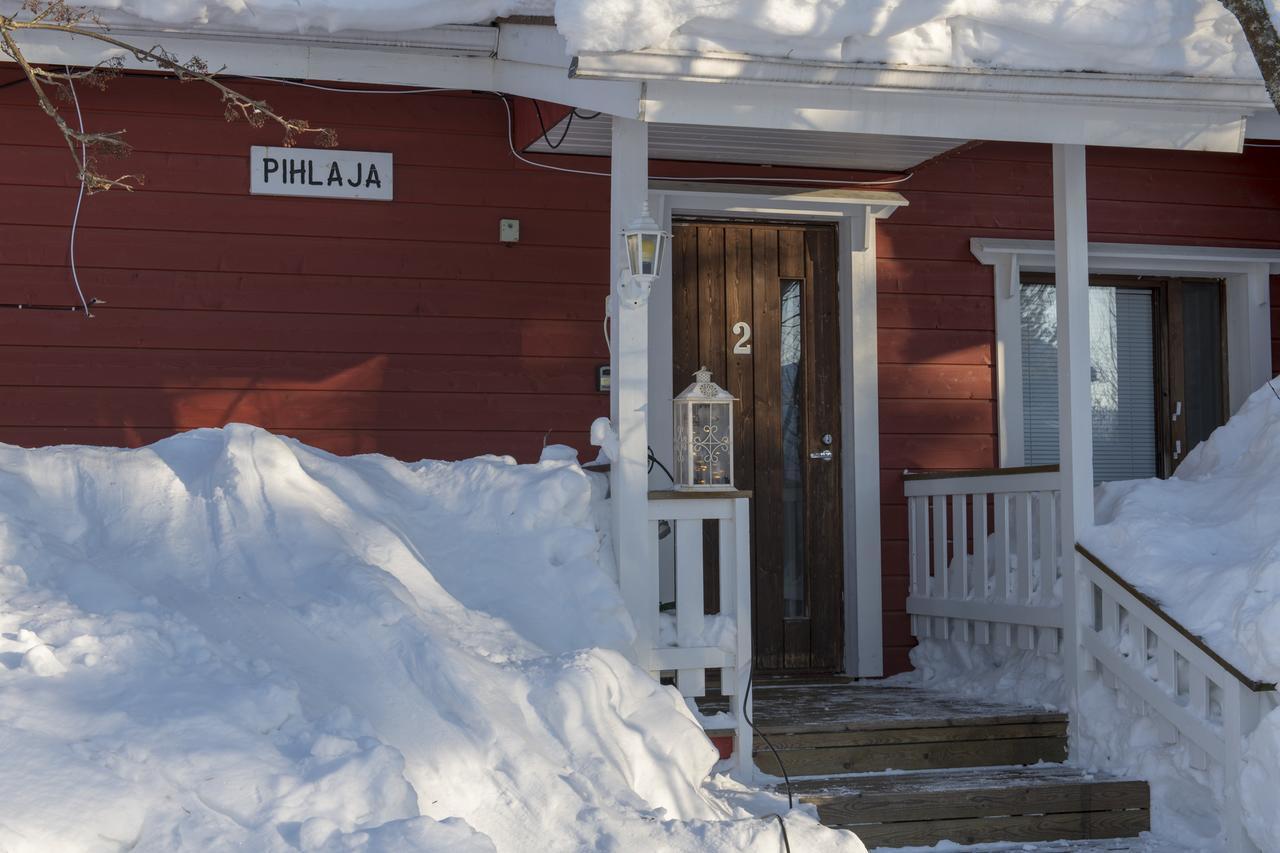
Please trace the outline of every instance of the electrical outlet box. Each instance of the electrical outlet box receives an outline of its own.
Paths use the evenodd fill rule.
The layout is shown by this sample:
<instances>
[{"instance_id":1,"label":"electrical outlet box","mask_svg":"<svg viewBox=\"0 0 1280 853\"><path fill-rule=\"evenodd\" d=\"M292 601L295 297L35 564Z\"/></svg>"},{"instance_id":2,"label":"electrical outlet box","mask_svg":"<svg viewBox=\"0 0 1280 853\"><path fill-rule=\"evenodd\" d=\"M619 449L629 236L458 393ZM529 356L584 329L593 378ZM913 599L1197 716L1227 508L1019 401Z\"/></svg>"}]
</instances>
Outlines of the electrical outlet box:
<instances>
[{"instance_id":1,"label":"electrical outlet box","mask_svg":"<svg viewBox=\"0 0 1280 853\"><path fill-rule=\"evenodd\" d=\"M520 221L515 219L502 219L500 222L499 236L500 242L509 243L515 243L520 241Z\"/></svg>"}]
</instances>

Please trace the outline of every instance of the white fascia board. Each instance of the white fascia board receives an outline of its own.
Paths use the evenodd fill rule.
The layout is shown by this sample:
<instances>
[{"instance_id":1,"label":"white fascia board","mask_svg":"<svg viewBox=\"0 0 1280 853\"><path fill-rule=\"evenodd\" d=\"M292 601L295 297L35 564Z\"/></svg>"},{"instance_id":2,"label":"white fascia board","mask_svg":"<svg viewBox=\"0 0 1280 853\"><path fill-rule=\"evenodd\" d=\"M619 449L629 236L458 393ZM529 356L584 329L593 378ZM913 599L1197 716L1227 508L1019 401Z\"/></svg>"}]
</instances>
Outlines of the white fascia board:
<instances>
[{"instance_id":1,"label":"white fascia board","mask_svg":"<svg viewBox=\"0 0 1280 853\"><path fill-rule=\"evenodd\" d=\"M1082 144L1239 152L1244 137L1244 117L1270 105L1261 83L1253 80L1068 72L1028 72L992 69L915 68L763 58L732 54L694 54L647 51L621 54L582 54L570 70L576 79L645 80L644 118L649 121L712 124L1030 142Z\"/></svg>"},{"instance_id":2,"label":"white fascia board","mask_svg":"<svg viewBox=\"0 0 1280 853\"><path fill-rule=\"evenodd\" d=\"M632 118L638 117L642 84L629 81L570 80L561 40L559 65L498 58L500 40L498 27L480 26L439 27L396 38L365 34L305 35L182 31L114 26L109 32L124 41L146 47L161 45L181 58L199 56L226 75L241 75L360 84L493 91L557 102ZM20 41L31 62L85 68L119 55L127 69L156 70L154 66L97 40L52 32L26 32ZM523 31L549 28L520 27ZM544 48L542 56L554 55Z\"/></svg>"},{"instance_id":3,"label":"white fascia board","mask_svg":"<svg viewBox=\"0 0 1280 853\"><path fill-rule=\"evenodd\" d=\"M1088 246L1090 269L1097 272L1145 274L1177 272L1181 273L1215 275L1227 272L1246 272L1257 264L1267 265L1271 274L1280 274L1280 251L1248 248L1090 242ZM1054 242L1046 240L1026 240L974 237L970 242L972 253L982 264L995 266L1004 257L1016 257L1018 269L1044 271L1054 269Z\"/></svg>"},{"instance_id":4,"label":"white fascia board","mask_svg":"<svg viewBox=\"0 0 1280 853\"><path fill-rule=\"evenodd\" d=\"M744 54L641 51L628 53L584 53L575 58L572 70L574 77L794 86L849 87L870 90L1025 96L1046 95L1130 100L1138 102L1165 101L1239 106L1250 111L1271 105L1260 80L1069 71L1028 71L992 68L969 68L846 63L751 56Z\"/></svg>"},{"instance_id":5,"label":"white fascia board","mask_svg":"<svg viewBox=\"0 0 1280 853\"><path fill-rule=\"evenodd\" d=\"M688 124L713 124L852 133L1210 151L1238 153L1243 145L1246 112L1230 105L1181 105L1165 102L975 93L930 93L833 87L786 87L656 81L646 83L642 109L646 121Z\"/></svg>"},{"instance_id":6,"label":"white fascia board","mask_svg":"<svg viewBox=\"0 0 1280 853\"><path fill-rule=\"evenodd\" d=\"M789 187L655 179L650 182L651 193L666 197L668 205L686 212L703 212L718 215L736 213L804 218L829 218L849 215L849 210L855 207L864 207L870 217L880 219L887 218L900 207L909 206L908 200L897 192L865 189L800 189Z\"/></svg>"}]
</instances>

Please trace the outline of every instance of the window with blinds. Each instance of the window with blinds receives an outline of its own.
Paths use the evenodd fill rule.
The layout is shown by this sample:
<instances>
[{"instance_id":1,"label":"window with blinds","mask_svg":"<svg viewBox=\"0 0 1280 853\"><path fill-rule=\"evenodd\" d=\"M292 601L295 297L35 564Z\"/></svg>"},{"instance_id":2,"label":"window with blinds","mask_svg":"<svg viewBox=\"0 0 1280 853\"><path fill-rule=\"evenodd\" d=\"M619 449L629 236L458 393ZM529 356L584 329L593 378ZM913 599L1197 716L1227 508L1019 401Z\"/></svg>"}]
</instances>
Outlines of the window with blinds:
<instances>
[{"instance_id":1,"label":"window with blinds","mask_svg":"<svg viewBox=\"0 0 1280 853\"><path fill-rule=\"evenodd\" d=\"M1090 288L1090 348L1095 482L1156 476L1159 469L1159 451L1156 423L1157 402L1156 349L1156 301L1154 289L1095 285ZM1059 458L1058 381L1055 287L1051 284L1023 283L1021 290L1021 332L1023 367L1023 405L1025 462L1030 465L1057 464Z\"/></svg>"}]
</instances>

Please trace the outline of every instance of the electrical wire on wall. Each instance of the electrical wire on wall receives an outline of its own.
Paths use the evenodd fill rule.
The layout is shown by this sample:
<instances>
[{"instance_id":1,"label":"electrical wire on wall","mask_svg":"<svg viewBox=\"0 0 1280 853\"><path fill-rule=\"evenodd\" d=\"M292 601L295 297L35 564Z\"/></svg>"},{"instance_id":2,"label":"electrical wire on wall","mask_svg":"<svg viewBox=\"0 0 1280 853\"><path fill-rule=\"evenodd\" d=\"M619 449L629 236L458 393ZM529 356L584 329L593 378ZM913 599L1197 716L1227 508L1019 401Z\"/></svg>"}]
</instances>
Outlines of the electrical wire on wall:
<instances>
[{"instance_id":1,"label":"electrical wire on wall","mask_svg":"<svg viewBox=\"0 0 1280 853\"><path fill-rule=\"evenodd\" d=\"M82 112L69 66L64 66L67 76L67 83L73 100L79 131L81 135L81 165L82 169L79 179L80 184L72 220L69 243L69 264L73 283L86 318L94 318L90 308L90 301L86 299L84 292L79 280L75 253L79 219L86 190L86 183L83 171L87 166L87 146L83 139L85 130ZM94 305L99 302L94 299Z\"/></svg>"}]
</instances>

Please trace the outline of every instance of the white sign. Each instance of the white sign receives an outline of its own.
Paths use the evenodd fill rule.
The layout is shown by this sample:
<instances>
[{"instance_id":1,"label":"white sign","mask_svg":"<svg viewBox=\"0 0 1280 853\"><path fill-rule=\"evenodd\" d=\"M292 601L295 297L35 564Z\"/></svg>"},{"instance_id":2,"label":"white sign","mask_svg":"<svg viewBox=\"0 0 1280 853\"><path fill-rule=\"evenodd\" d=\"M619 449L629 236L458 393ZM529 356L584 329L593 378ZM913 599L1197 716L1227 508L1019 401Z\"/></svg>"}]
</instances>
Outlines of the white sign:
<instances>
[{"instance_id":1,"label":"white sign","mask_svg":"<svg viewBox=\"0 0 1280 853\"><path fill-rule=\"evenodd\" d=\"M389 201L393 199L393 158L392 153L254 146L250 150L250 194L360 199Z\"/></svg>"}]
</instances>

